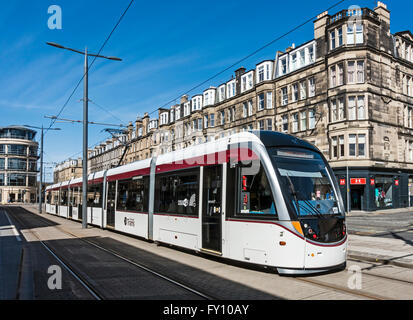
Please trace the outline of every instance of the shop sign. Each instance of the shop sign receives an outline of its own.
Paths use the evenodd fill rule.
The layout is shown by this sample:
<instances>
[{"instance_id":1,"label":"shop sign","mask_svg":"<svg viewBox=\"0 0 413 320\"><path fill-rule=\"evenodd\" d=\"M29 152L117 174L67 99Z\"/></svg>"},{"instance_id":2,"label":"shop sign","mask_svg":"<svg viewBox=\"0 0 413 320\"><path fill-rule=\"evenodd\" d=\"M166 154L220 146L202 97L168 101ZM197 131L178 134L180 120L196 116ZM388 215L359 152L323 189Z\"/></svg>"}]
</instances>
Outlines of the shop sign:
<instances>
[{"instance_id":1,"label":"shop sign","mask_svg":"<svg viewBox=\"0 0 413 320\"><path fill-rule=\"evenodd\" d=\"M370 179L370 185L374 186L375 184L375 179Z\"/></svg>"},{"instance_id":2,"label":"shop sign","mask_svg":"<svg viewBox=\"0 0 413 320\"><path fill-rule=\"evenodd\" d=\"M351 185L366 185L366 179L364 178L352 178L350 182L351 182Z\"/></svg>"},{"instance_id":3,"label":"shop sign","mask_svg":"<svg viewBox=\"0 0 413 320\"><path fill-rule=\"evenodd\" d=\"M399 186L399 180L395 180L395 186Z\"/></svg>"}]
</instances>

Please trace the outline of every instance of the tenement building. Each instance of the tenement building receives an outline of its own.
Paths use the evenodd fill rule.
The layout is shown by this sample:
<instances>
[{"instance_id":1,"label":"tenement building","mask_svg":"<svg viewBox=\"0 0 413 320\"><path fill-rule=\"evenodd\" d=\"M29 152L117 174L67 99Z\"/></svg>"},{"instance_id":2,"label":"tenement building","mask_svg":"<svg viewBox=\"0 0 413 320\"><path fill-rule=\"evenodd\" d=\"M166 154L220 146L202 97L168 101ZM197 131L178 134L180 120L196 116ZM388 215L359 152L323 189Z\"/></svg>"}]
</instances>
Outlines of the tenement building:
<instances>
[{"instance_id":1,"label":"tenement building","mask_svg":"<svg viewBox=\"0 0 413 320\"><path fill-rule=\"evenodd\" d=\"M67 160L59 164L55 167L53 171L54 183L56 184L58 183L67 181L71 179L74 179L82 177L82 158L75 159L77 160L71 159Z\"/></svg>"},{"instance_id":2,"label":"tenement building","mask_svg":"<svg viewBox=\"0 0 413 320\"><path fill-rule=\"evenodd\" d=\"M17 202L22 203L36 202L37 197L37 176L38 144L35 140L36 132L28 128L14 126L8 127L0 127L0 204L13 203Z\"/></svg>"},{"instance_id":3,"label":"tenement building","mask_svg":"<svg viewBox=\"0 0 413 320\"><path fill-rule=\"evenodd\" d=\"M329 160L339 181L345 204L349 193L348 203L351 209L372 211L384 208L409 207L412 199L413 157L413 35L409 30L391 34L390 29L390 12L385 4L379 2L374 10L366 8L350 8L331 15L327 12L320 14L314 24L314 38L298 46L293 45L284 51L278 51L273 59L260 62L251 70L239 68L230 80L215 87L210 87L192 97L183 96L180 103L167 109L159 109L157 118L150 118L148 114L129 125L128 132L101 145L90 151L90 170L93 172L144 159L157 154L169 152L216 139L241 131L256 130L274 130L294 135L307 140L317 146Z\"/></svg>"}]
</instances>

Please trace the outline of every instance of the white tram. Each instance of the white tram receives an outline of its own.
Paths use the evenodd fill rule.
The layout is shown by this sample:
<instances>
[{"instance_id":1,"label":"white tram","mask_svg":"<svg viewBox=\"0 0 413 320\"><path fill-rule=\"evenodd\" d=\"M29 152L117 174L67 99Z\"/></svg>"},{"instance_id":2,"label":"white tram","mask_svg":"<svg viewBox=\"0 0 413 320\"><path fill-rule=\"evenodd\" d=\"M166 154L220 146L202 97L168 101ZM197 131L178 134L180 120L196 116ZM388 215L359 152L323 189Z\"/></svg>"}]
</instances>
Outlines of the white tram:
<instances>
[{"instance_id":1,"label":"white tram","mask_svg":"<svg viewBox=\"0 0 413 320\"><path fill-rule=\"evenodd\" d=\"M343 203L335 177L324 156L313 145L291 136L275 132L258 131L251 133L241 133L209 143L202 144L94 174L89 176L87 219L88 223L102 228L111 229L150 240L249 263L275 267L280 274L309 274L344 268L346 264L347 236ZM76 179L47 187L46 212L78 221L82 220L82 179Z\"/></svg>"}]
</instances>

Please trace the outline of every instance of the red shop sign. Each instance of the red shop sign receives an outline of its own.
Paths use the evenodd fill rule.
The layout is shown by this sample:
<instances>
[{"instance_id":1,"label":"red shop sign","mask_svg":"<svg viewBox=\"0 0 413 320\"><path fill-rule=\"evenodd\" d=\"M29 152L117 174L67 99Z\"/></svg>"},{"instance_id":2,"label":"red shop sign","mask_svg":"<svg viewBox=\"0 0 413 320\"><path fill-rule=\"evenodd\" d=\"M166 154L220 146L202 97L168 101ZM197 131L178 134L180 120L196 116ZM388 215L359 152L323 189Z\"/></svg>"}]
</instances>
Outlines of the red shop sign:
<instances>
[{"instance_id":1,"label":"red shop sign","mask_svg":"<svg viewBox=\"0 0 413 320\"><path fill-rule=\"evenodd\" d=\"M370 179L370 185L374 186L375 184L375 179Z\"/></svg>"},{"instance_id":2,"label":"red shop sign","mask_svg":"<svg viewBox=\"0 0 413 320\"><path fill-rule=\"evenodd\" d=\"M346 185L346 180L344 179L340 179L340 185L343 185L341 186Z\"/></svg>"},{"instance_id":3,"label":"red shop sign","mask_svg":"<svg viewBox=\"0 0 413 320\"><path fill-rule=\"evenodd\" d=\"M399 180L395 180L395 186L399 186Z\"/></svg>"},{"instance_id":4,"label":"red shop sign","mask_svg":"<svg viewBox=\"0 0 413 320\"><path fill-rule=\"evenodd\" d=\"M366 179L364 178L352 178L351 181L351 185L366 185Z\"/></svg>"}]
</instances>

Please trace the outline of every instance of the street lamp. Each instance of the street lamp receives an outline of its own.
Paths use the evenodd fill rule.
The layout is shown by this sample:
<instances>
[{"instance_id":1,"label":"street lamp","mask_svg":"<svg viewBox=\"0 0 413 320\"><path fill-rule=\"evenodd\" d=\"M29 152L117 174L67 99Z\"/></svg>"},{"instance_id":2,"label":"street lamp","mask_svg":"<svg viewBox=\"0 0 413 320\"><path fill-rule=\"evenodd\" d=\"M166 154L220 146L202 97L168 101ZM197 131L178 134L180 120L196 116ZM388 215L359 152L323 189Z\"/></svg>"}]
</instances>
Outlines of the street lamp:
<instances>
[{"instance_id":1,"label":"street lamp","mask_svg":"<svg viewBox=\"0 0 413 320\"><path fill-rule=\"evenodd\" d=\"M41 130L41 148L40 155L41 159L40 176L40 184L38 193L39 199L39 212L41 215L42 211L42 198L43 178L43 161L44 135L44 128L42 124L42 127L37 127L28 125L24 125L24 127L36 129ZM58 128L51 128L48 130L52 130L59 131L62 129Z\"/></svg>"},{"instance_id":2,"label":"street lamp","mask_svg":"<svg viewBox=\"0 0 413 320\"><path fill-rule=\"evenodd\" d=\"M85 56L84 67L84 79L83 118L83 168L82 199L82 228L87 229L87 198L88 176L88 68L89 70L88 61L88 57L91 56L97 58L102 58L115 61L122 61L122 59L115 57L109 57L101 55L88 53L87 49L86 47L84 52L70 48L65 47L59 44L51 42L46 42L46 44L57 48L71 51Z\"/></svg>"}]
</instances>

